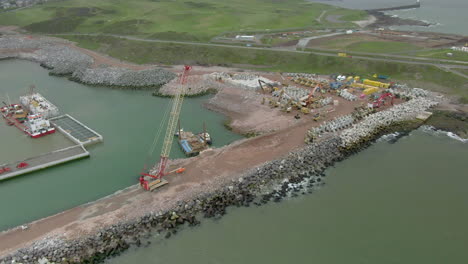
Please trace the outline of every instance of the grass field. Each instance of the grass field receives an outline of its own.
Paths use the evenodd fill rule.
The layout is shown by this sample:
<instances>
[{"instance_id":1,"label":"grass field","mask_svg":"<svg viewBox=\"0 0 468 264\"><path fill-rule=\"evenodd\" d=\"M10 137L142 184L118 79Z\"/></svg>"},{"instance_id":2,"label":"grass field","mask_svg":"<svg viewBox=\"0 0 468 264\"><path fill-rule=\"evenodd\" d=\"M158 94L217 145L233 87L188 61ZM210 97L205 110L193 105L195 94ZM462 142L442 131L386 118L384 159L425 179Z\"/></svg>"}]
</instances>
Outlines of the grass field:
<instances>
[{"instance_id":1,"label":"grass field","mask_svg":"<svg viewBox=\"0 0 468 264\"><path fill-rule=\"evenodd\" d=\"M344 48L347 51L363 52L378 53L388 53L401 52L410 50L417 50L421 48L409 43L390 41L363 41L361 42L357 42L349 45Z\"/></svg>"},{"instance_id":2,"label":"grass field","mask_svg":"<svg viewBox=\"0 0 468 264\"><path fill-rule=\"evenodd\" d=\"M441 70L433 66L417 65L389 62L381 62L307 54L284 51L284 52L265 50L260 50L230 47L216 47L168 43L153 43L127 40L110 37L103 37L76 36L67 38L85 47L94 49L120 59L138 63L209 65L234 66L241 65L267 66L261 70L267 70L285 72L303 72L329 74L334 73L353 73L365 77L369 77L369 73L379 73L388 75L397 80L411 81L421 87L441 91L460 96L463 102L468 102L468 85L465 78ZM100 43L99 47L90 47L90 43Z\"/></svg>"},{"instance_id":3,"label":"grass field","mask_svg":"<svg viewBox=\"0 0 468 264\"><path fill-rule=\"evenodd\" d=\"M457 51L453 51L450 49L434 49L436 50L422 51L416 53L412 53L412 55L422 57L440 59L456 60L461 61L468 61L468 52ZM450 57L446 55L447 53L451 53L454 55Z\"/></svg>"},{"instance_id":4,"label":"grass field","mask_svg":"<svg viewBox=\"0 0 468 264\"><path fill-rule=\"evenodd\" d=\"M363 34L355 33L348 35L344 35L321 39L315 40L309 43L309 47L312 48L316 47L321 48L333 49L341 51L350 52L354 51L355 52L383 53L408 52L413 51L417 51L421 49L421 47L408 43L395 41L387 41L381 40L375 37Z\"/></svg>"},{"instance_id":5,"label":"grass field","mask_svg":"<svg viewBox=\"0 0 468 264\"><path fill-rule=\"evenodd\" d=\"M0 13L0 25L18 25L32 32L45 33L68 33L72 32L89 33L105 33L154 37L177 40L196 40L205 41L223 32L236 31L252 31L270 29L280 29L309 27L317 24L316 18L325 10L338 14L342 13L344 17L352 20L365 18L366 14L361 11L349 10L318 3L310 3L303 0L237 0L233 1L223 0L134 0L130 1L122 0L72 0L66 1L49 2L45 4L13 12Z\"/></svg>"},{"instance_id":6,"label":"grass field","mask_svg":"<svg viewBox=\"0 0 468 264\"><path fill-rule=\"evenodd\" d=\"M468 69L457 69L457 71L458 71L467 75L468 75Z\"/></svg>"}]
</instances>

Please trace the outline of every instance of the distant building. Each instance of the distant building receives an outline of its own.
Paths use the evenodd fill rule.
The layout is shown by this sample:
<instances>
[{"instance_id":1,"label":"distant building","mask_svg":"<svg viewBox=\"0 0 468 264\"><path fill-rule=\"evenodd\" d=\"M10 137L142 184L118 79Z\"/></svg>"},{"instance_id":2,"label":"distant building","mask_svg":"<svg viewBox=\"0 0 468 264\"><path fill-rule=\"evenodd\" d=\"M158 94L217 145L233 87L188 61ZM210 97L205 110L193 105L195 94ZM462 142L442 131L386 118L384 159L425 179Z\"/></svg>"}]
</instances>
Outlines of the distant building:
<instances>
[{"instance_id":1,"label":"distant building","mask_svg":"<svg viewBox=\"0 0 468 264\"><path fill-rule=\"evenodd\" d=\"M32 6L36 4L43 3L44 3L50 0L0 0L0 9L11 9L23 7Z\"/></svg>"},{"instance_id":2,"label":"distant building","mask_svg":"<svg viewBox=\"0 0 468 264\"><path fill-rule=\"evenodd\" d=\"M255 36L251 35L236 35L235 39L243 41L253 41L255 40Z\"/></svg>"},{"instance_id":3,"label":"distant building","mask_svg":"<svg viewBox=\"0 0 468 264\"><path fill-rule=\"evenodd\" d=\"M468 48L467 46L461 47L455 47L455 46L451 48L451 50L458 51L468 52Z\"/></svg>"}]
</instances>

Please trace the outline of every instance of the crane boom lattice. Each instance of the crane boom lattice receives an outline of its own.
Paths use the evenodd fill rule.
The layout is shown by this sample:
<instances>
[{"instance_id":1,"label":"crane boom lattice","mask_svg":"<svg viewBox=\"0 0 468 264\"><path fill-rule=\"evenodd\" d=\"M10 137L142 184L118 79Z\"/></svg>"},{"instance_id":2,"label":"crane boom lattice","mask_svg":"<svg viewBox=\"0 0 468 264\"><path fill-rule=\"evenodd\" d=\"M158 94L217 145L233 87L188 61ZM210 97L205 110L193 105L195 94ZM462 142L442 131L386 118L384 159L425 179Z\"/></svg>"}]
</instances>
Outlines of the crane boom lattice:
<instances>
[{"instance_id":1,"label":"crane boom lattice","mask_svg":"<svg viewBox=\"0 0 468 264\"><path fill-rule=\"evenodd\" d=\"M158 167L157 173L155 178L161 178L164 174L168 159L170 154L177 123L181 110L184 96L185 92L185 86L187 79L188 73L191 69L191 66L185 66L182 74L179 80L179 85L177 86L175 96L174 94L171 110L169 117L168 123L161 153L161 158Z\"/></svg>"}]
</instances>

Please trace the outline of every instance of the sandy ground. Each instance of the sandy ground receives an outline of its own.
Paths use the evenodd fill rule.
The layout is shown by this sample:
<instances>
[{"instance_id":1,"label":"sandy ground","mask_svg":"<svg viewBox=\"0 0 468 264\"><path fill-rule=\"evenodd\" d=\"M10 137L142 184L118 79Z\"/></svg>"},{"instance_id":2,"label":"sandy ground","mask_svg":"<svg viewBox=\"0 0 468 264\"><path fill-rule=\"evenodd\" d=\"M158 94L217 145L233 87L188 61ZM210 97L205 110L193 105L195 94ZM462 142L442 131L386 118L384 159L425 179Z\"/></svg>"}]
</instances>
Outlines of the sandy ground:
<instances>
[{"instance_id":1,"label":"sandy ground","mask_svg":"<svg viewBox=\"0 0 468 264\"><path fill-rule=\"evenodd\" d=\"M0 233L0 256L4 255L41 239L53 237L72 239L94 232L101 228L123 220L129 220L142 215L151 211L155 212L167 210L176 205L178 201L187 200L195 196L228 184L230 180L236 180L248 170L271 160L277 159L304 145L304 137L307 130L312 126L317 125L336 116L350 113L357 103L352 103L339 98L340 107L320 122L313 121L311 115L304 116L298 121L293 118L293 114L286 114L266 106L261 106L259 111L252 111L260 105L256 99L246 99L242 90L225 89L219 93L217 98L219 105L226 105L225 109L218 106L218 110L227 114L240 130L244 129L255 129L255 123L260 128L264 128L266 123L273 121L274 126L285 128L253 138L245 139L219 149L211 149L201 153L198 157L176 161L178 167L181 163L187 169L185 173L166 177L170 184L154 192L146 192L137 186L133 186L97 201L68 210L59 214L36 221L28 225L29 229L23 230L19 228ZM234 106L242 106L236 111L232 111Z\"/></svg>"}]
</instances>

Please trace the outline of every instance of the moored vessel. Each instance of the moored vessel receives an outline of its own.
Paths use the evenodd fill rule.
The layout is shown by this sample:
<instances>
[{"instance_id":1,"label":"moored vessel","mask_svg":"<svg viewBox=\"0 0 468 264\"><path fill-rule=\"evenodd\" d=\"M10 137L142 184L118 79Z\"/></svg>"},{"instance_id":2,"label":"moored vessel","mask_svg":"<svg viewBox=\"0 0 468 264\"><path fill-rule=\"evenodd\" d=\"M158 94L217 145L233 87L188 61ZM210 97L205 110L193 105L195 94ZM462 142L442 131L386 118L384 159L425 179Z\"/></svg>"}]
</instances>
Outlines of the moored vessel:
<instances>
[{"instance_id":1,"label":"moored vessel","mask_svg":"<svg viewBox=\"0 0 468 264\"><path fill-rule=\"evenodd\" d=\"M4 106L0 108L0 111L3 117L6 121L7 125L16 127L33 138L38 138L50 134L55 133L55 128L51 126L48 118L56 116L59 112L57 107L51 103L38 93L31 92L30 94L20 97L21 104L8 104L4 103Z\"/></svg>"}]
</instances>

